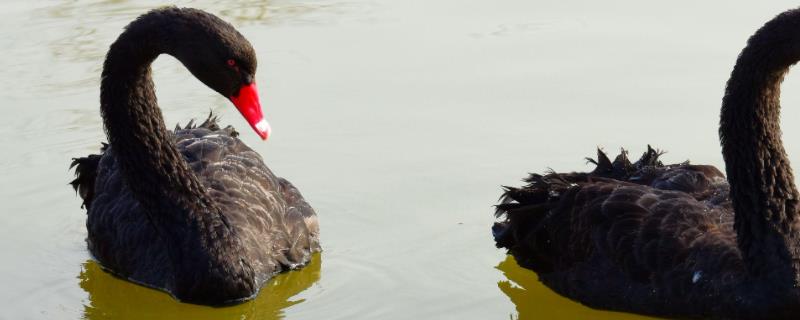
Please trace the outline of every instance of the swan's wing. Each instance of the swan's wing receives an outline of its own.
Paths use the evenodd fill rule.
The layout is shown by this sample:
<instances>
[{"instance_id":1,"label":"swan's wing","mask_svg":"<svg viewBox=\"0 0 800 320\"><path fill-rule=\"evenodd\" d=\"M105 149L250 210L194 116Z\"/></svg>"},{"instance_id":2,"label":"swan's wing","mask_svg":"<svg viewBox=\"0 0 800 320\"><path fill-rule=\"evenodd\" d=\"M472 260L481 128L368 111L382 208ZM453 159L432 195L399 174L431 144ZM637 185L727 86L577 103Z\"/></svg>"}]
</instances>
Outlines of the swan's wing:
<instances>
[{"instance_id":1,"label":"swan's wing","mask_svg":"<svg viewBox=\"0 0 800 320\"><path fill-rule=\"evenodd\" d=\"M600 160L595 162L604 174L584 173L533 175L527 179L528 185L521 188L507 188L496 213L504 219L492 228L498 247L506 248L517 260L519 264L545 275L550 273L573 274L552 285L577 294L587 286L575 282L590 271L623 277L618 283L640 283L642 288L661 290L689 290L710 276L722 276L741 269L741 260L732 227L733 217L727 194L727 185L718 170L712 167L683 164L667 166L654 162L636 167L636 163L613 166L613 162Z\"/></svg>"},{"instance_id":2,"label":"swan's wing","mask_svg":"<svg viewBox=\"0 0 800 320\"><path fill-rule=\"evenodd\" d=\"M264 163L261 157L237 138L237 132L230 127L220 129L213 117L196 127L191 124L183 128L176 128L176 144L195 173L206 187L209 194L220 207L228 222L235 227L244 247L258 274L271 274L304 265L309 261L312 253L320 250L319 244L317 216L296 188L287 181L275 175Z\"/></svg>"},{"instance_id":3,"label":"swan's wing","mask_svg":"<svg viewBox=\"0 0 800 320\"><path fill-rule=\"evenodd\" d=\"M147 286L168 290L172 282L173 273L166 254L166 249L138 201L134 198L127 185L116 160L114 149L104 144L101 154L75 159L73 163L76 167L76 178L72 183L83 199L87 212L87 246L92 255L102 264L103 268L119 276Z\"/></svg>"},{"instance_id":4,"label":"swan's wing","mask_svg":"<svg viewBox=\"0 0 800 320\"><path fill-rule=\"evenodd\" d=\"M211 196L220 207L228 223L235 228L247 255L246 259L258 274L259 286L274 273L306 264L312 252L319 251L318 227L315 213L296 189L287 181L276 176L266 167L260 156L239 140L233 127L219 128L215 117L211 116L199 126L191 122L187 126L175 128L174 137L177 147ZM76 177L71 183L83 199L88 211L87 225L89 250L105 267L124 277L154 287L165 288L170 285L172 273L164 245L139 204L128 189L117 164L113 148L104 147L101 154L75 159Z\"/></svg>"},{"instance_id":5,"label":"swan's wing","mask_svg":"<svg viewBox=\"0 0 800 320\"><path fill-rule=\"evenodd\" d=\"M308 246L314 251L320 251L319 238L319 226L316 214L314 210L305 200L298 189L292 183L285 179L279 178L282 194L287 203L287 225L292 226L288 233L294 238L293 243L300 243L299 239L306 238L310 240ZM294 246L289 255L296 258L291 260L299 260L302 255L306 254L302 246Z\"/></svg>"}]
</instances>

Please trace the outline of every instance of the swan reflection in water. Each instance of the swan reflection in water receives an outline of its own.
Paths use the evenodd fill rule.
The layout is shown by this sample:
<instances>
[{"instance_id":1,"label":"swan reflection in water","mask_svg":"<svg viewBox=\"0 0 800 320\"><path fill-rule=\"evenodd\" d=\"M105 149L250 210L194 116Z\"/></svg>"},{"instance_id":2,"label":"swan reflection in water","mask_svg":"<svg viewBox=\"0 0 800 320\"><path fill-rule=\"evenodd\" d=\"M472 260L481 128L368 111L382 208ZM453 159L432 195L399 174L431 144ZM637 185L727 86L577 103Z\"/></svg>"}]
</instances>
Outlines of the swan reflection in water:
<instances>
[{"instance_id":1,"label":"swan reflection in water","mask_svg":"<svg viewBox=\"0 0 800 320\"><path fill-rule=\"evenodd\" d=\"M501 271L506 279L498 282L498 287L510 300L515 306L517 314L509 317L514 320L559 319L575 319L618 320L657 319L648 317L623 313L595 310L581 304L558 295L540 282L535 272L520 267L511 255L507 255L505 260L499 263L495 268Z\"/></svg>"},{"instance_id":2,"label":"swan reflection in water","mask_svg":"<svg viewBox=\"0 0 800 320\"><path fill-rule=\"evenodd\" d=\"M256 319L263 320L283 318L285 309L305 301L305 299L291 299L319 281L321 273L321 253L315 253L307 267L293 271L281 273L268 281L255 299L241 304L220 308L181 303L176 301L166 293L131 283L113 276L103 271L95 261L91 260L84 263L79 279L81 288L89 294L88 300L85 305L84 318L89 320L108 319L191 319L195 320L210 319Z\"/></svg>"}]
</instances>

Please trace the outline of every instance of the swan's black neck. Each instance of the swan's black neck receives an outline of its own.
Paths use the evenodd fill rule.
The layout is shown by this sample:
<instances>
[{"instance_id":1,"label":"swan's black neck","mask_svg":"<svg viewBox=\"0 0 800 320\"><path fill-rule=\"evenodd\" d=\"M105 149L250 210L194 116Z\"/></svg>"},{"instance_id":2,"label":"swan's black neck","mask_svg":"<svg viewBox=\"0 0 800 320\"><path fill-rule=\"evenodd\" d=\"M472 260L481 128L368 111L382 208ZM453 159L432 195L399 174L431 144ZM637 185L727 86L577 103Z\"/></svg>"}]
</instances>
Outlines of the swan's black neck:
<instances>
[{"instance_id":1,"label":"swan's black neck","mask_svg":"<svg viewBox=\"0 0 800 320\"><path fill-rule=\"evenodd\" d=\"M107 135L128 187L147 212L149 219L167 245L177 276L175 287L182 290L193 291L192 295L200 302L205 299L200 291L211 291L207 295L226 294L225 290L237 290L252 285L249 266L240 262L240 247L233 231L198 179L177 149L165 126L156 98L149 65L160 53L173 53L180 45L181 35L172 33L171 22L178 18L185 20L187 15L203 13L196 10L169 8L149 13L134 21L110 48L104 66L101 85L101 110ZM207 283L213 283L217 286L225 281L234 282L235 288L202 288ZM219 297L206 296L211 301L220 302ZM208 278L224 278L220 283Z\"/></svg>"},{"instance_id":2,"label":"swan's black neck","mask_svg":"<svg viewBox=\"0 0 800 320\"><path fill-rule=\"evenodd\" d=\"M163 218L174 219L176 223L181 223L186 213L200 211L213 206L202 186L177 149L165 126L156 98L150 68L151 62L165 50L140 30L130 27L111 47L106 59L102 76L101 91L101 109L108 138L126 177L126 181L140 202L153 211L170 206Z\"/></svg>"},{"instance_id":3,"label":"swan's black neck","mask_svg":"<svg viewBox=\"0 0 800 320\"><path fill-rule=\"evenodd\" d=\"M747 46L740 55L727 85L722 107L720 133L723 152L735 213L735 228L737 232L737 240L750 275L756 278L773 278L769 283L780 283L795 287L800 285L800 220L798 216L798 192L795 186L793 174L781 140L780 121L780 86L790 66L800 60L800 11L794 10L780 15L765 25L750 38Z\"/></svg>"}]
</instances>

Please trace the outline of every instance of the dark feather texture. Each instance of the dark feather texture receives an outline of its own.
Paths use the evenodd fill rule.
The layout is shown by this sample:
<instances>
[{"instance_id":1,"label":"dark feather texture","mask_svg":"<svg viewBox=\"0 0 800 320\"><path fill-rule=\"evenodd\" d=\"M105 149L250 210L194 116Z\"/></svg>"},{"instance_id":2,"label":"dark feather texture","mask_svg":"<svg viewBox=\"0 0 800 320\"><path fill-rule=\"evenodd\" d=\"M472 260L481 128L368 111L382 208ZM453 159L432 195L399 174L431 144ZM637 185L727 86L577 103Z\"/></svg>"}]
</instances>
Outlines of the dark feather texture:
<instances>
[{"instance_id":1,"label":"dark feather texture","mask_svg":"<svg viewBox=\"0 0 800 320\"><path fill-rule=\"evenodd\" d=\"M597 159L587 159L597 167L590 173L562 173L532 174L525 180L528 184L520 188L506 187L497 209L498 221L492 229L497 246L507 249L520 265L538 272L542 282L559 293L593 307L679 318L759 319L800 319L800 215L798 211L799 194L780 137L780 85L789 67L800 59L800 10L790 10L774 18L752 36L738 59L727 85L721 112L720 137L728 178L713 166L684 163L665 165L658 159L662 152L649 148L638 161L631 163L624 149L613 161L599 150Z\"/></svg>"},{"instance_id":2,"label":"dark feather texture","mask_svg":"<svg viewBox=\"0 0 800 320\"><path fill-rule=\"evenodd\" d=\"M593 306L660 315L680 315L688 309L700 313L722 299L707 283L742 272L744 268L736 244L733 229L733 214L724 177L715 167L688 164L663 165L658 159L661 153L648 147L648 151L634 164L629 161L624 149L612 163L602 151L598 151L595 171L588 173L564 173L532 174L524 180L529 183L521 188L507 187L497 208L497 216L505 218L493 227L497 246L508 249L520 265L538 272L542 281L560 293Z\"/></svg>"},{"instance_id":3,"label":"dark feather texture","mask_svg":"<svg viewBox=\"0 0 800 320\"><path fill-rule=\"evenodd\" d=\"M193 122L182 128L178 126L174 132L173 139L185 160L207 188L209 194L225 213L227 223L234 228L245 250L245 258L258 276L256 287L260 286L274 274L302 266L309 261L311 253L319 251L318 226L315 212L305 201L299 191L286 180L275 176L263 163L261 157L236 138L237 133L232 127L220 128L212 115L204 122L196 127ZM173 292L169 258L156 229L152 226L141 206L130 191L120 170L113 147L104 147L101 154L75 160L77 177L72 183L88 207L89 249L105 268L130 280L153 287ZM84 190L96 189L96 196ZM172 228L171 232L184 232Z\"/></svg>"},{"instance_id":4,"label":"dark feather texture","mask_svg":"<svg viewBox=\"0 0 800 320\"><path fill-rule=\"evenodd\" d=\"M258 154L243 144L232 127L220 128L213 114L198 126L193 121L170 132L166 128L157 105L149 65L160 53L167 53L176 57L199 79L226 97L251 80L256 68L255 54L248 41L230 25L214 16L199 10L169 7L151 11L132 22L109 49L104 66L101 87L101 111L110 144L99 154L73 160L77 178L71 183L81 196L87 210L88 249L105 269L131 281L167 291L182 301L213 305L235 303L253 297L267 280L276 273L306 265L313 252L319 251L317 216L294 186L270 172ZM237 68L232 68L224 62L228 59L238 60Z\"/></svg>"}]
</instances>

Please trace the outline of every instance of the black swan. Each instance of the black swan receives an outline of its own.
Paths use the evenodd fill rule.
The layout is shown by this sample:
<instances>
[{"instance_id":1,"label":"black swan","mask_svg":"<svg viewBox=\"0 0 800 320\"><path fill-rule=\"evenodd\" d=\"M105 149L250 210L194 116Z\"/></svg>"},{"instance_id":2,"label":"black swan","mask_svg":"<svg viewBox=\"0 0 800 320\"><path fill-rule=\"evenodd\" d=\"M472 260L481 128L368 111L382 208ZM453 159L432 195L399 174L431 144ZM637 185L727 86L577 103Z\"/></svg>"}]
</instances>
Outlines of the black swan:
<instances>
[{"instance_id":1,"label":"black swan","mask_svg":"<svg viewBox=\"0 0 800 320\"><path fill-rule=\"evenodd\" d=\"M143 285L163 290L184 302L212 305L236 303L254 297L265 282L278 272L304 266L319 249L317 215L291 183L273 174L265 165L259 155L242 143L233 127L220 128L212 115L200 125L189 124L168 132L156 102L150 65L162 52L174 56L206 85L230 99L257 133L265 140L270 130L263 118L255 85L256 56L250 44L234 27L211 14L195 9L169 7L150 11L133 21L110 47L102 71L100 107L109 144L104 147L101 154L75 159L76 177L72 184L83 199L87 209L88 249L103 268L118 276Z\"/></svg>"},{"instance_id":2,"label":"black swan","mask_svg":"<svg viewBox=\"0 0 800 320\"><path fill-rule=\"evenodd\" d=\"M732 72L723 97L719 132L728 178L713 166L684 163L665 165L658 160L661 153L649 147L638 161L631 163L624 150L613 162L600 151L593 172L531 174L522 188L506 187L496 214L504 219L492 226L497 247L506 248L521 266L534 270L542 282L558 293L592 307L668 317L734 319L800 319L800 217L798 203L800 199L782 142L779 125L780 85L790 66L800 60L800 8L782 13L767 23L749 39Z\"/></svg>"}]
</instances>

